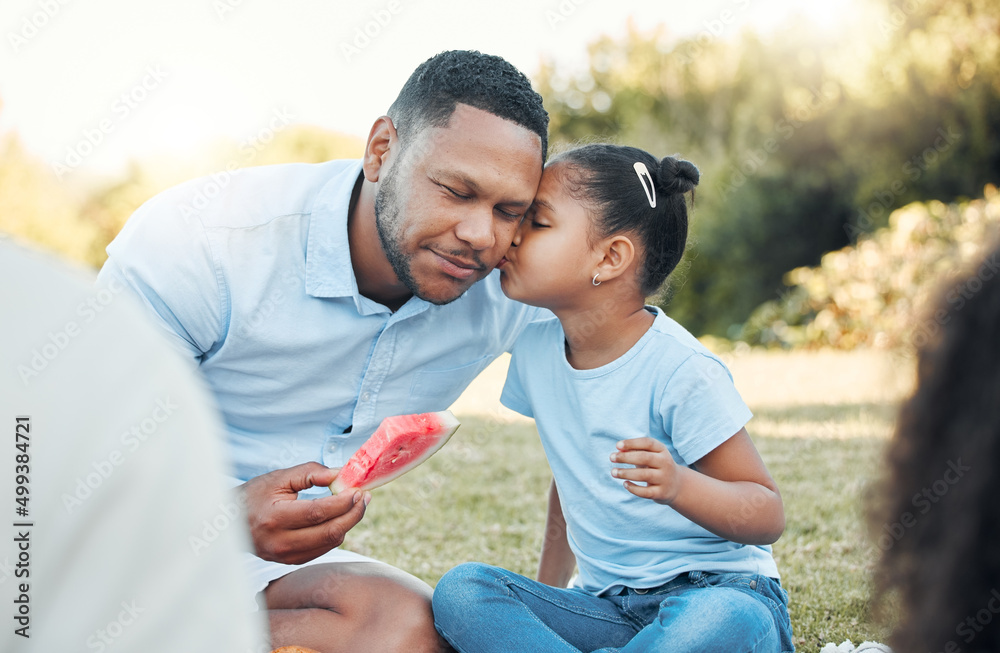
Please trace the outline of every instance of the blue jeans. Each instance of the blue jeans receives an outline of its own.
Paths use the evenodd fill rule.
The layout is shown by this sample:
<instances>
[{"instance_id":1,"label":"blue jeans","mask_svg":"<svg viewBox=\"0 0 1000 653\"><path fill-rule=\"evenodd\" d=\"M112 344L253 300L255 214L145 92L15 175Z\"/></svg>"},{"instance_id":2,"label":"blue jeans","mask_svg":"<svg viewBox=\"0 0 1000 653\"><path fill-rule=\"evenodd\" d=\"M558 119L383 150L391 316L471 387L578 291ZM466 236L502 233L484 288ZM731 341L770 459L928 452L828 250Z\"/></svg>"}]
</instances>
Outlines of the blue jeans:
<instances>
[{"instance_id":1,"label":"blue jeans","mask_svg":"<svg viewBox=\"0 0 1000 653\"><path fill-rule=\"evenodd\" d=\"M794 651L785 592L777 580L757 575L693 572L684 574L662 586L646 590L625 589L617 595L597 597L581 589L557 589L508 571L480 563L466 563L451 570L439 581L433 596L434 623L443 637L461 653L509 653L517 651L570 653L708 652L743 653L756 652L781 653Z\"/></svg>"}]
</instances>

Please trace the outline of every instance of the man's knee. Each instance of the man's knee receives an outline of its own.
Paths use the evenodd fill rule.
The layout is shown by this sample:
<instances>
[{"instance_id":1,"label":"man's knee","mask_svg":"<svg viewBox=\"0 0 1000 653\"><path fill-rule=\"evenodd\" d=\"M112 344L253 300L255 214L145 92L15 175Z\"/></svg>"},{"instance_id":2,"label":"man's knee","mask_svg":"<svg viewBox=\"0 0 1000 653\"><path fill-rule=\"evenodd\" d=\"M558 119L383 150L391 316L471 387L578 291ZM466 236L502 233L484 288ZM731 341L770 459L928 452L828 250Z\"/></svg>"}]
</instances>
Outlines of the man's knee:
<instances>
[{"instance_id":1,"label":"man's knee","mask_svg":"<svg viewBox=\"0 0 1000 653\"><path fill-rule=\"evenodd\" d=\"M300 570L278 581L267 589L268 608L317 608L328 609L340 614L356 613L368 614L404 600L429 605L432 592L431 587L421 580L399 569L379 563L342 563L334 565L318 565ZM279 595L271 596L276 591Z\"/></svg>"},{"instance_id":2,"label":"man's knee","mask_svg":"<svg viewBox=\"0 0 1000 653\"><path fill-rule=\"evenodd\" d=\"M388 653L435 653L446 650L434 626L430 596L419 588L405 587L387 580L383 582L376 581L367 585L366 591L359 601L349 608L355 627L356 641L367 643L356 650L376 650Z\"/></svg>"},{"instance_id":3,"label":"man's knee","mask_svg":"<svg viewBox=\"0 0 1000 653\"><path fill-rule=\"evenodd\" d=\"M360 626L365 631L372 634L371 644L377 644L377 650L388 652L437 653L442 650L441 640L434 626L430 598L413 592L401 591L391 603L381 603L376 612L371 613Z\"/></svg>"},{"instance_id":4,"label":"man's knee","mask_svg":"<svg viewBox=\"0 0 1000 653\"><path fill-rule=\"evenodd\" d=\"M318 566L300 570L272 584L268 591L268 607L279 614L272 616L272 628L279 622L286 636L275 641L295 641L299 632L331 630L337 641L329 643L329 650L430 653L442 650L441 642L434 628L431 610L431 587L419 579L387 565L361 563Z\"/></svg>"}]
</instances>

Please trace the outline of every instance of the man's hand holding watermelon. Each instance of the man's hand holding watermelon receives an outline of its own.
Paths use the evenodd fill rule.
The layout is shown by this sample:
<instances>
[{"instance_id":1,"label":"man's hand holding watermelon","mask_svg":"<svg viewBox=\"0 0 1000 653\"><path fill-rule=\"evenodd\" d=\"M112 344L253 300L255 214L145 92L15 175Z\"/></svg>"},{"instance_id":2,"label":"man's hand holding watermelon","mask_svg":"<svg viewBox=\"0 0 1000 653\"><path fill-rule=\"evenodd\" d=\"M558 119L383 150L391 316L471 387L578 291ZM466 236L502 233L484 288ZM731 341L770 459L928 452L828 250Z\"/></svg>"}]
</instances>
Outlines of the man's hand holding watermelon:
<instances>
[{"instance_id":1,"label":"man's hand holding watermelon","mask_svg":"<svg viewBox=\"0 0 1000 653\"><path fill-rule=\"evenodd\" d=\"M336 478L338 470L328 468L316 462L309 462L287 469L278 470L252 479L243 485L242 489L255 551L263 559L286 564L299 564L312 560L342 544L348 531L362 519L371 494L359 491L305 501L297 501L299 492L314 487L328 486Z\"/></svg>"}]
</instances>

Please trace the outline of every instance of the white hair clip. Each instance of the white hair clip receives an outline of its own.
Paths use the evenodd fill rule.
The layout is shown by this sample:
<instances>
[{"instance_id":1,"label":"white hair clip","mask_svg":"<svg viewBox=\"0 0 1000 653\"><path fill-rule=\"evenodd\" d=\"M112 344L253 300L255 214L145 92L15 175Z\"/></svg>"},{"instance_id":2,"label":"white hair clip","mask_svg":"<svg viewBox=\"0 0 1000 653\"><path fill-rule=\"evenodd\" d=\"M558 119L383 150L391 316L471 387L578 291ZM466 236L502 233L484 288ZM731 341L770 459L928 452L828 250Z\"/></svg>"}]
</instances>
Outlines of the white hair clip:
<instances>
[{"instance_id":1,"label":"white hair clip","mask_svg":"<svg viewBox=\"0 0 1000 653\"><path fill-rule=\"evenodd\" d=\"M640 162L636 162L633 166L646 194L650 207L655 209L656 203L655 188L652 177L644 163Z\"/></svg>"}]
</instances>

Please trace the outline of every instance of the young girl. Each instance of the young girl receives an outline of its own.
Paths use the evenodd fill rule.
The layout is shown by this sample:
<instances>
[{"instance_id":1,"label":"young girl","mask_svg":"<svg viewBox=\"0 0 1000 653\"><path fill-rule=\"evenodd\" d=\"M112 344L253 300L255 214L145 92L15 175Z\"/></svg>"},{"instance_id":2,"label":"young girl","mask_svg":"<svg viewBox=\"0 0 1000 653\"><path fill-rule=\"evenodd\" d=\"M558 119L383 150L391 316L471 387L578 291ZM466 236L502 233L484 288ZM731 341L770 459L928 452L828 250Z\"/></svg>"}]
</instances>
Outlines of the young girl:
<instances>
[{"instance_id":1,"label":"young girl","mask_svg":"<svg viewBox=\"0 0 1000 653\"><path fill-rule=\"evenodd\" d=\"M683 255L687 232L686 193L696 186L700 175L692 163L668 157L660 161L638 148L590 144L565 153L547 164L535 201L500 267L504 292L511 298L550 309L558 319L532 324L516 343L501 402L535 420L554 478L537 581L486 564L468 563L449 571L436 586L433 602L437 630L460 652L697 651L793 651L786 597L769 547L785 528L781 496L743 426L752 416L735 389L727 368L682 327L643 300L659 288ZM577 587L565 588L576 566Z\"/></svg>"}]
</instances>

